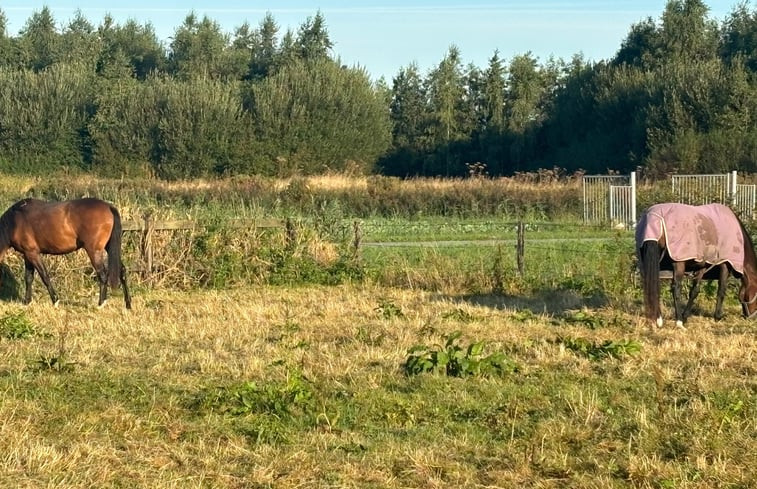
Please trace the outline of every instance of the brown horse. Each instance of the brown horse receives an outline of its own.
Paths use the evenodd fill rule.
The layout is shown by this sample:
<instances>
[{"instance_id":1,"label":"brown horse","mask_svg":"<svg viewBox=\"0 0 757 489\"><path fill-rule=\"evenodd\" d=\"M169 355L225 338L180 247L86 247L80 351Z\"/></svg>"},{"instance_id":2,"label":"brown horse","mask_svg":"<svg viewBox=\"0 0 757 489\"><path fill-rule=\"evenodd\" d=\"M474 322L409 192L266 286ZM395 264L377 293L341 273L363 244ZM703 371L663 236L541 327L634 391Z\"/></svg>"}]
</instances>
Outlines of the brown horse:
<instances>
[{"instance_id":1,"label":"brown horse","mask_svg":"<svg viewBox=\"0 0 757 489\"><path fill-rule=\"evenodd\" d=\"M36 269L54 304L58 304L58 297L52 285L47 271L41 259L41 254L63 255L84 248L97 274L100 284L99 306L103 305L107 297L107 287L119 288L119 284L123 285L126 308L131 309L131 300L126 281L125 270L121 260L121 239L122 231L120 215L116 208L107 202L93 198L86 198L61 202L49 202L28 198L15 203L0 217L0 262L11 247L23 255L25 266L25 283L26 287L24 303L31 302L34 273ZM107 251L107 268L104 255Z\"/></svg>"},{"instance_id":2,"label":"brown horse","mask_svg":"<svg viewBox=\"0 0 757 489\"><path fill-rule=\"evenodd\" d=\"M650 320L662 326L662 316L660 306L660 269L673 271L672 292L677 326L683 326L690 313L702 279L718 279L719 283L714 317L719 320L723 316L722 307L728 277L731 273L742 280L739 295L744 317L751 317L757 314L757 259L751 237L734 213L726 206L719 204L696 206L682 204L666 203L651 206L640 219L636 229L636 247L638 254L644 294L645 315ZM682 308L680 298L681 284L686 274L690 274L693 280L686 306Z\"/></svg>"}]
</instances>

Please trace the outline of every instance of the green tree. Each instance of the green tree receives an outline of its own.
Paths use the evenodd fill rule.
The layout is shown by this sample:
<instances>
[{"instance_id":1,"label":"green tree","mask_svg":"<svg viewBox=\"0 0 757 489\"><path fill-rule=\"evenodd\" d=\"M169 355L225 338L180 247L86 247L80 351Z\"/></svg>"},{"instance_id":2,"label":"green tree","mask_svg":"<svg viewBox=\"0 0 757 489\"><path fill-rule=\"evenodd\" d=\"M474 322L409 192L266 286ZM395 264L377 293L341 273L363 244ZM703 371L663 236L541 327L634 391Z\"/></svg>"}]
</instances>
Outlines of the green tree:
<instances>
[{"instance_id":1,"label":"green tree","mask_svg":"<svg viewBox=\"0 0 757 489\"><path fill-rule=\"evenodd\" d=\"M55 21L49 8L45 6L41 11L35 11L25 24L19 34L19 41L21 52L21 56L25 66L39 71L50 66L59 60L61 48L61 36L55 25Z\"/></svg>"},{"instance_id":2,"label":"green tree","mask_svg":"<svg viewBox=\"0 0 757 489\"><path fill-rule=\"evenodd\" d=\"M464 162L455 161L452 145L469 136L464 130L467 115L464 106L465 89L461 58L459 49L453 45L436 68L431 71L426 81L426 89L430 106L430 119L429 133L433 143L436 147L437 157L426 170L427 174L446 175L460 175L465 173Z\"/></svg>"},{"instance_id":3,"label":"green tree","mask_svg":"<svg viewBox=\"0 0 757 489\"><path fill-rule=\"evenodd\" d=\"M393 143L395 147L408 147L420 150L424 146L428 111L426 100L426 94L420 74L416 63L411 63L408 67L401 69L397 76L393 79L392 95L390 103L390 112L392 124Z\"/></svg>"},{"instance_id":4,"label":"green tree","mask_svg":"<svg viewBox=\"0 0 757 489\"><path fill-rule=\"evenodd\" d=\"M505 169L505 130L506 126L505 107L506 69L496 50L482 75L480 110L477 133L478 143L478 149L481 161L487 165L487 169L490 174L502 174Z\"/></svg>"},{"instance_id":5,"label":"green tree","mask_svg":"<svg viewBox=\"0 0 757 489\"><path fill-rule=\"evenodd\" d=\"M248 70L246 60L237 57L232 49L227 49L230 43L228 35L223 33L218 23L205 16L199 22L195 13L190 13L179 28L177 28L170 46L169 63L171 73L182 79L188 79L208 77L213 79L230 80L242 79Z\"/></svg>"},{"instance_id":6,"label":"green tree","mask_svg":"<svg viewBox=\"0 0 757 489\"><path fill-rule=\"evenodd\" d=\"M250 77L255 80L264 78L273 72L276 66L278 53L278 42L277 37L280 28L269 11L260 23L257 31L256 42L253 53L250 70Z\"/></svg>"},{"instance_id":7,"label":"green tree","mask_svg":"<svg viewBox=\"0 0 757 489\"><path fill-rule=\"evenodd\" d=\"M279 67L286 66L292 63L294 63L301 59L298 48L295 43L295 38L294 34L291 30L287 30L281 40L278 52L275 59L274 66Z\"/></svg>"},{"instance_id":8,"label":"green tree","mask_svg":"<svg viewBox=\"0 0 757 489\"><path fill-rule=\"evenodd\" d=\"M251 28L250 23L246 22L235 28L230 47L230 57L234 59L234 63L239 65L240 67L244 66L246 70L243 74L243 79L251 79L252 62L256 48L258 32Z\"/></svg>"},{"instance_id":9,"label":"green tree","mask_svg":"<svg viewBox=\"0 0 757 489\"><path fill-rule=\"evenodd\" d=\"M729 63L736 59L743 58L744 63L749 70L753 72L757 72L757 6L751 13L746 4L742 3L736 7L732 13L725 20L721 32L720 54Z\"/></svg>"},{"instance_id":10,"label":"green tree","mask_svg":"<svg viewBox=\"0 0 757 489\"><path fill-rule=\"evenodd\" d=\"M649 69L653 68L659 62L662 48L662 41L659 28L650 16L643 21L633 24L630 30L613 59L613 64L618 65L626 65Z\"/></svg>"},{"instance_id":11,"label":"green tree","mask_svg":"<svg viewBox=\"0 0 757 489\"><path fill-rule=\"evenodd\" d=\"M532 154L530 152L534 130L539 127L544 118L543 105L543 98L546 92L542 75L539 70L538 62L530 52L523 55L514 56L509 65L505 103L506 111L506 127L510 136L509 159L511 167L509 170L523 170Z\"/></svg>"},{"instance_id":12,"label":"green tree","mask_svg":"<svg viewBox=\"0 0 757 489\"><path fill-rule=\"evenodd\" d=\"M94 71L97 58L101 49L101 43L94 26L82 15L81 11L77 10L74 17L66 26L63 30L60 40L61 61L66 62L76 62L83 63L91 67L90 70Z\"/></svg>"},{"instance_id":13,"label":"green tree","mask_svg":"<svg viewBox=\"0 0 757 489\"><path fill-rule=\"evenodd\" d=\"M10 65L15 63L15 57L14 40L8 36L7 29L7 17L4 11L0 10L0 67Z\"/></svg>"},{"instance_id":14,"label":"green tree","mask_svg":"<svg viewBox=\"0 0 757 489\"><path fill-rule=\"evenodd\" d=\"M389 105L392 133L392 153L381 159L380 166L383 172L392 175L401 176L418 175L422 170L423 153L428 149L427 129L429 120L429 110L423 81L416 63L412 63L405 68L401 68L398 74L394 77L390 94Z\"/></svg>"},{"instance_id":15,"label":"green tree","mask_svg":"<svg viewBox=\"0 0 757 489\"><path fill-rule=\"evenodd\" d=\"M143 81L150 75L165 70L166 64L166 55L162 44L158 39L153 26L149 23L139 24L133 19L127 20L124 25L117 25L108 14L98 28L98 34L102 42L102 48L98 60L98 72L104 75L110 73L109 78L116 76L133 76Z\"/></svg>"},{"instance_id":16,"label":"green tree","mask_svg":"<svg viewBox=\"0 0 757 489\"><path fill-rule=\"evenodd\" d=\"M245 129L249 127L245 122L237 84L207 79L197 79L188 81L176 81L168 80L159 85L161 100L159 107L158 136L158 154L155 162L157 175L166 179L192 178L222 175L233 172L241 160L247 140Z\"/></svg>"},{"instance_id":17,"label":"green tree","mask_svg":"<svg viewBox=\"0 0 757 489\"><path fill-rule=\"evenodd\" d=\"M483 97L482 106L482 119L485 130L498 133L505 127L505 68L497 50L494 54L489 60L488 65L483 75L483 84L482 93Z\"/></svg>"},{"instance_id":18,"label":"green tree","mask_svg":"<svg viewBox=\"0 0 757 489\"><path fill-rule=\"evenodd\" d=\"M662 25L660 33L660 41L664 58L673 60L700 61L710 60L717 56L718 31L716 23L708 18L709 8L700 0L669 0L662 15Z\"/></svg>"},{"instance_id":19,"label":"green tree","mask_svg":"<svg viewBox=\"0 0 757 489\"><path fill-rule=\"evenodd\" d=\"M299 58L306 60L316 60L330 57L329 53L333 46L326 27L325 19L319 11L314 17L308 17L305 22L300 25L295 42Z\"/></svg>"}]
</instances>

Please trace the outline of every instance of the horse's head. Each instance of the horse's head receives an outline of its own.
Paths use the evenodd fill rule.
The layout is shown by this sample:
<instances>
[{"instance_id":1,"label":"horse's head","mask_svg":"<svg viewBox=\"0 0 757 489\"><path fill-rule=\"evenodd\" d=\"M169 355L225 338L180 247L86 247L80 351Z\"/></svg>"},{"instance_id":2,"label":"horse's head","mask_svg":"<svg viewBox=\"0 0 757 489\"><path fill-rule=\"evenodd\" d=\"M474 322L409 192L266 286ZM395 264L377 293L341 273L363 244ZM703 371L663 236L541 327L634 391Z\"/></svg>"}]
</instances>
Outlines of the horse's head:
<instances>
[{"instance_id":1,"label":"horse's head","mask_svg":"<svg viewBox=\"0 0 757 489\"><path fill-rule=\"evenodd\" d=\"M743 316L746 318L751 318L757 315L757 284L753 281L743 281L739 291L739 299L741 303Z\"/></svg>"}]
</instances>

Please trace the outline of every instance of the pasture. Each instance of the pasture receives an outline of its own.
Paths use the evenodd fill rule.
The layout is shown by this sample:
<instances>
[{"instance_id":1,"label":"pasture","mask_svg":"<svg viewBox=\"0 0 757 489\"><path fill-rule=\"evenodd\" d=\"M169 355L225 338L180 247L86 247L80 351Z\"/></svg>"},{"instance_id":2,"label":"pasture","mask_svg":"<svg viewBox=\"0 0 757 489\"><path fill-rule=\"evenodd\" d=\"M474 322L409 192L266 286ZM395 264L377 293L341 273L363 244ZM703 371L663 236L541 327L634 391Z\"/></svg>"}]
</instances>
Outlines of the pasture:
<instances>
[{"instance_id":1,"label":"pasture","mask_svg":"<svg viewBox=\"0 0 757 489\"><path fill-rule=\"evenodd\" d=\"M337 218L350 217L327 206L315 223L302 225L293 244L274 231L229 231L219 225L152 237L161 253L151 274L141 267L139 233L126 234L125 261L132 271L133 311L126 311L117 290L102 310L96 307L96 288L85 256L45 257L62 302L54 308L37 280L32 305L21 305L18 287L22 268L17 257L7 257L0 295L0 476L8 487L526 487L748 488L757 485L757 387L755 373L757 325L740 317L734 282L727 293L724 321L713 321L714 288L706 285L687 330L675 329L670 321L669 294L664 294L667 327L652 331L641 319L641 300L633 268L633 240L627 232L580 228L569 219L542 221L527 230L524 275L517 274L511 228L498 224L505 216L362 217L365 241L423 241L439 235L502 240L485 246L362 246L355 254L348 236L340 243ZM138 198L124 192L120 204L127 219L142 214ZM182 210L150 204L152 212L181 217ZM258 212L255 204L236 202L235 215ZM438 230L444 221L454 230Z\"/></svg>"}]
</instances>

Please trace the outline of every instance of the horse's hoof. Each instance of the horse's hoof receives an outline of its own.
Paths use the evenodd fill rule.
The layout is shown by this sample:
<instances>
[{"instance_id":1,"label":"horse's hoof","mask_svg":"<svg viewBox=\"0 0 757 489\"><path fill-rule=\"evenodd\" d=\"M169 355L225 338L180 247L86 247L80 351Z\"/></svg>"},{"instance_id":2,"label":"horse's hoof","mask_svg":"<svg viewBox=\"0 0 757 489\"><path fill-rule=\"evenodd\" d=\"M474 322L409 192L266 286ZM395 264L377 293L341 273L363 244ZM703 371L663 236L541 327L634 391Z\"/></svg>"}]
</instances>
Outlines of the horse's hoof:
<instances>
[{"instance_id":1,"label":"horse's hoof","mask_svg":"<svg viewBox=\"0 0 757 489\"><path fill-rule=\"evenodd\" d=\"M60 300L55 300L53 303L53 307L58 307L60 303Z\"/></svg>"},{"instance_id":2,"label":"horse's hoof","mask_svg":"<svg viewBox=\"0 0 757 489\"><path fill-rule=\"evenodd\" d=\"M107 301L107 300L104 301L98 304L98 309L102 309L105 305Z\"/></svg>"},{"instance_id":3,"label":"horse's hoof","mask_svg":"<svg viewBox=\"0 0 757 489\"><path fill-rule=\"evenodd\" d=\"M681 329L686 329L684 325L683 321L679 320L676 321L676 326Z\"/></svg>"},{"instance_id":4,"label":"horse's hoof","mask_svg":"<svg viewBox=\"0 0 757 489\"><path fill-rule=\"evenodd\" d=\"M662 327L663 325L663 321L662 317L658 317L656 321L657 328L658 327Z\"/></svg>"}]
</instances>

